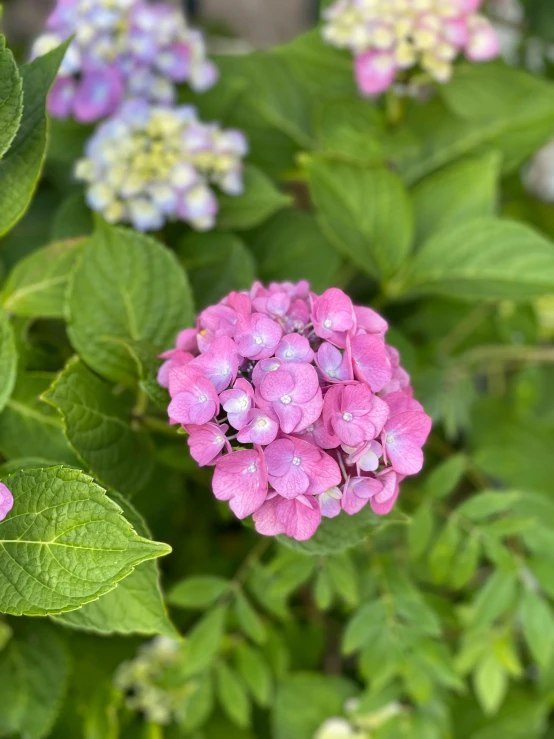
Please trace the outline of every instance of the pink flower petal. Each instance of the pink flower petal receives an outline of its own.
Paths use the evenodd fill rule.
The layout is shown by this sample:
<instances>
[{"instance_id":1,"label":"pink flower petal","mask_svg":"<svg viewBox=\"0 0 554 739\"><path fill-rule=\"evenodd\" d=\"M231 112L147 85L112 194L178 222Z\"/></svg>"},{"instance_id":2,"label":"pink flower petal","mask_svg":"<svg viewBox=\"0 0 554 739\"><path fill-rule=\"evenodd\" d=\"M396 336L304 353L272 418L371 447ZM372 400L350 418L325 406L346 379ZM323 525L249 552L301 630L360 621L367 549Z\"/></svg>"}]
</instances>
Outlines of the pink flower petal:
<instances>
[{"instance_id":1,"label":"pink flower petal","mask_svg":"<svg viewBox=\"0 0 554 739\"><path fill-rule=\"evenodd\" d=\"M14 503L14 499L12 494L8 488L2 483L0 483L0 521L4 520L8 514L12 510Z\"/></svg>"},{"instance_id":2,"label":"pink flower petal","mask_svg":"<svg viewBox=\"0 0 554 739\"><path fill-rule=\"evenodd\" d=\"M393 508L399 493L399 477L393 470L386 470L378 476L383 485L383 489L374 496L370 498L370 505L374 513L378 515L387 515Z\"/></svg>"},{"instance_id":3,"label":"pink flower petal","mask_svg":"<svg viewBox=\"0 0 554 739\"><path fill-rule=\"evenodd\" d=\"M379 392L389 383L392 377L392 367L386 351L384 342L381 337L361 334L352 338L351 343L352 358L354 366L354 371L358 379L367 382L373 392Z\"/></svg>"},{"instance_id":4,"label":"pink flower petal","mask_svg":"<svg viewBox=\"0 0 554 739\"><path fill-rule=\"evenodd\" d=\"M397 69L395 60L393 55L387 52L369 50L356 57L355 62L355 74L357 83L360 90L364 95L371 96L377 95L387 90L392 84L395 78Z\"/></svg>"},{"instance_id":5,"label":"pink flower petal","mask_svg":"<svg viewBox=\"0 0 554 739\"><path fill-rule=\"evenodd\" d=\"M425 443L430 432L432 423L430 417L422 412L414 412L410 411L397 414L387 421L383 433L383 442L386 454L390 460L395 471L403 475L417 474L423 466L423 455L421 448Z\"/></svg>"},{"instance_id":6,"label":"pink flower petal","mask_svg":"<svg viewBox=\"0 0 554 739\"><path fill-rule=\"evenodd\" d=\"M313 496L306 496L302 495L293 500L288 500L281 498L275 505L276 513L279 520L285 528L286 535L299 541L304 541L310 539L315 533L321 521L321 511L318 503Z\"/></svg>"},{"instance_id":7,"label":"pink flower petal","mask_svg":"<svg viewBox=\"0 0 554 739\"><path fill-rule=\"evenodd\" d=\"M209 423L202 426L197 426L191 425L188 427L189 435L187 442L190 449L191 455L200 466L205 466L214 463L214 461L220 454L226 443L225 433L228 428L226 425L222 427L215 423Z\"/></svg>"},{"instance_id":8,"label":"pink flower petal","mask_svg":"<svg viewBox=\"0 0 554 739\"><path fill-rule=\"evenodd\" d=\"M263 452L257 448L253 450L240 450L224 456L217 460L212 485L215 497L219 500L230 500L230 507L238 518L244 518L258 510L264 502L268 493L267 474L267 469Z\"/></svg>"}]
</instances>

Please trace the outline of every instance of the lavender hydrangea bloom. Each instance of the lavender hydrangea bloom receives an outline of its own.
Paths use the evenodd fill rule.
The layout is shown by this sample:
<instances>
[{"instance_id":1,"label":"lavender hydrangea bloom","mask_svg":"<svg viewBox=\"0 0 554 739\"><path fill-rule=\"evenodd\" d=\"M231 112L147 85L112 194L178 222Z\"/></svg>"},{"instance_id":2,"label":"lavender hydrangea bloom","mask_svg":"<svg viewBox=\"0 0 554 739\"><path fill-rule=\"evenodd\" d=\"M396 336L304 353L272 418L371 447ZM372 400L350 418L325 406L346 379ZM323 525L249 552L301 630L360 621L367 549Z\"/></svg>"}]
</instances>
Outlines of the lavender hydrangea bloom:
<instances>
[{"instance_id":1,"label":"lavender hydrangea bloom","mask_svg":"<svg viewBox=\"0 0 554 739\"><path fill-rule=\"evenodd\" d=\"M187 106L168 108L149 105L143 101L130 101L123 104L117 113L99 126L87 144L85 157L76 163L76 177L87 183L87 204L93 209L100 212L108 222L128 222L141 231L158 230L168 220L184 220L198 230L209 230L214 226L218 205L212 184L230 196L242 193L242 158L247 152L246 138L238 131L221 129L217 124L204 124L199 121L194 108Z\"/></svg>"},{"instance_id":2,"label":"lavender hydrangea bloom","mask_svg":"<svg viewBox=\"0 0 554 739\"><path fill-rule=\"evenodd\" d=\"M216 66L208 60L202 35L197 31L189 28L181 12L176 8L164 2L149 3L145 0L59 0L48 20L45 33L36 40L32 52L33 57L42 55L73 35L74 39L67 52L58 77L49 95L49 113L56 118L73 117L82 123L90 123L113 114L123 100L138 97L152 103L170 105L175 102L175 84L187 82L195 91L203 91L215 84L219 75Z\"/></svg>"}]
</instances>

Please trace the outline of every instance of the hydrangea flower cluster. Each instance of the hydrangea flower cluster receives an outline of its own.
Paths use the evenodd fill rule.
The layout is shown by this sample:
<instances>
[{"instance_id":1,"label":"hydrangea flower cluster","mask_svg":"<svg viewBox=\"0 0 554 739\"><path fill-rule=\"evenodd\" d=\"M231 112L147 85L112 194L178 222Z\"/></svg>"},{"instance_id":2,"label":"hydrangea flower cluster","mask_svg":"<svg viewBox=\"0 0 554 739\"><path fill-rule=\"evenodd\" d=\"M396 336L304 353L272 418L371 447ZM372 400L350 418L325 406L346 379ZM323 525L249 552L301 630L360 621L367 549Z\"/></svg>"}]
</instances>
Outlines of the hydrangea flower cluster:
<instances>
[{"instance_id":1,"label":"hydrangea flower cluster","mask_svg":"<svg viewBox=\"0 0 554 739\"><path fill-rule=\"evenodd\" d=\"M140 647L136 657L121 664L117 670L114 679L115 686L125 694L125 704L129 710L139 712L145 716L149 722L161 725L168 725L179 713L181 706L186 703L187 694L190 690L187 683L182 680L167 680L173 673L177 673L183 658L180 642L163 636L159 636Z\"/></svg>"},{"instance_id":2,"label":"hydrangea flower cluster","mask_svg":"<svg viewBox=\"0 0 554 739\"><path fill-rule=\"evenodd\" d=\"M187 431L191 454L200 466L215 465L212 487L216 499L228 501L231 509L240 520L252 515L258 532L265 535L283 534L302 541L313 537L323 517L357 513L368 504L377 515L389 514L397 498L402 478L419 472L423 463L422 448L431 429L431 420L413 397L409 376L400 364L398 351L385 344L386 321L370 308L355 306L343 291L332 287L319 296L311 292L308 283L273 283L267 288L256 282L249 292L233 293L200 313L195 326L180 333L175 347L161 356L165 359L157 380L170 391L171 400L168 411L171 424L180 424Z\"/></svg>"},{"instance_id":3,"label":"hydrangea flower cluster","mask_svg":"<svg viewBox=\"0 0 554 739\"><path fill-rule=\"evenodd\" d=\"M218 75L216 66L207 59L204 41L199 31L189 29L180 10L165 2L148 3L144 0L59 0L48 20L46 32L37 39L33 48L33 56L39 56L54 48L73 35L74 39L62 63L60 73L51 90L48 103L50 115L57 118L75 117L79 122L90 123L113 114L124 99L137 98L160 104L172 104L175 99L175 84L187 82L197 91L206 90L216 82Z\"/></svg>"},{"instance_id":4,"label":"hydrangea flower cluster","mask_svg":"<svg viewBox=\"0 0 554 739\"><path fill-rule=\"evenodd\" d=\"M488 20L477 12L484 0L338 0L325 11L324 39L335 47L350 49L355 57L355 73L358 86L362 93L369 96L380 94L392 86L398 74L418 66L435 80L444 83L451 78L453 61L461 52L474 63L489 60L499 55L499 43L495 32Z\"/></svg>"},{"instance_id":5,"label":"hydrangea flower cluster","mask_svg":"<svg viewBox=\"0 0 554 739\"><path fill-rule=\"evenodd\" d=\"M216 185L229 196L242 193L242 158L247 150L246 138L238 130L223 130L216 124L204 124L199 121L194 108L187 106L168 108L148 105L145 101L130 101L124 104L116 115L99 125L86 147L86 157L76 163L76 176L87 183L87 203L93 209L101 212L108 222L129 222L139 231L160 229L166 220L184 220L198 230L208 230L214 226L219 204L210 185Z\"/></svg>"},{"instance_id":6,"label":"hydrangea flower cluster","mask_svg":"<svg viewBox=\"0 0 554 739\"><path fill-rule=\"evenodd\" d=\"M2 483L0 483L0 521L4 520L8 514L12 509L14 504L14 500L12 494L8 488Z\"/></svg>"}]
</instances>

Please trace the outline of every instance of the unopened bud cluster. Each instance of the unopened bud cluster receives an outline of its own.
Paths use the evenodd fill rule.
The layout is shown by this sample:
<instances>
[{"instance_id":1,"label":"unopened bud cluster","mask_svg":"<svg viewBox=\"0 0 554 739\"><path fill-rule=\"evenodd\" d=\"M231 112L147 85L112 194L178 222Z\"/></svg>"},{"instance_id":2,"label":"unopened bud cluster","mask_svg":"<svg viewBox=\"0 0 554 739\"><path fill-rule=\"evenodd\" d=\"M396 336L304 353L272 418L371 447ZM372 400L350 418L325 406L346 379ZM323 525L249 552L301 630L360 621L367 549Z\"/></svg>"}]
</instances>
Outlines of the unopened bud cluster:
<instances>
[{"instance_id":1,"label":"unopened bud cluster","mask_svg":"<svg viewBox=\"0 0 554 739\"><path fill-rule=\"evenodd\" d=\"M166 220L183 220L199 231L214 227L218 204L212 184L230 196L242 193L242 159L247 149L246 139L238 130L223 130L216 124L204 124L197 119L195 109L188 106L167 108L149 105L142 102L130 102L123 105L117 114L99 126L87 145L85 158L77 163L76 176L88 184L87 203L93 209L99 211L108 222L127 222L140 231L161 229Z\"/></svg>"},{"instance_id":2,"label":"unopened bud cluster","mask_svg":"<svg viewBox=\"0 0 554 739\"><path fill-rule=\"evenodd\" d=\"M360 91L366 95L377 95L391 87L398 75L405 71L418 67L435 80L444 83L451 78L454 60L462 53L471 61L480 62L494 58L499 52L499 45L494 29L486 18L478 13L482 0L338 0L325 11L324 39L331 45L351 50L355 57L355 74Z\"/></svg>"}]
</instances>

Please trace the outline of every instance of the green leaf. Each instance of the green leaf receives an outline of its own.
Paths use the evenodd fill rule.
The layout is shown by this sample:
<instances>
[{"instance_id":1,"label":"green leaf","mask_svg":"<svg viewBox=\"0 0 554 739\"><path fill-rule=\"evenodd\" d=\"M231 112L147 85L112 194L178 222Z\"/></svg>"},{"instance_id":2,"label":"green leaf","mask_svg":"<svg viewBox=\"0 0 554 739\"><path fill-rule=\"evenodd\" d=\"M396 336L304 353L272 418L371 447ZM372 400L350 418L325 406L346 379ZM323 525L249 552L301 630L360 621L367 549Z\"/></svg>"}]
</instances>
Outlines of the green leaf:
<instances>
[{"instance_id":1,"label":"green leaf","mask_svg":"<svg viewBox=\"0 0 554 739\"><path fill-rule=\"evenodd\" d=\"M214 704L213 685L211 675L207 673L195 679L193 683L195 690L186 699L183 709L183 718L179 720L179 724L185 731L189 732L194 731L202 726L207 721L213 710Z\"/></svg>"},{"instance_id":2,"label":"green leaf","mask_svg":"<svg viewBox=\"0 0 554 739\"><path fill-rule=\"evenodd\" d=\"M2 292L2 302L6 311L15 315L32 318L64 318L65 297L69 275L79 255L83 242L79 240L59 241L37 250L18 262L10 274Z\"/></svg>"},{"instance_id":3,"label":"green leaf","mask_svg":"<svg viewBox=\"0 0 554 739\"><path fill-rule=\"evenodd\" d=\"M146 484L153 470L154 462L152 441L146 432L131 428L133 398L115 394L112 387L88 369L78 358L73 357L43 397L48 402L57 408L62 416L67 437L77 454L101 482L124 493L133 493Z\"/></svg>"},{"instance_id":4,"label":"green leaf","mask_svg":"<svg viewBox=\"0 0 554 739\"><path fill-rule=\"evenodd\" d=\"M345 700L355 697L357 690L356 686L344 678L312 673L297 673L288 676L279 686L273 713L273 731L272 736L276 739L312 739L323 723L332 716L342 715Z\"/></svg>"},{"instance_id":5,"label":"green leaf","mask_svg":"<svg viewBox=\"0 0 554 739\"><path fill-rule=\"evenodd\" d=\"M383 141L385 129L383 112L377 108L367 104L367 101L353 96L326 100L316 111L316 128L321 147L330 158L336 158L360 165L373 166L384 163Z\"/></svg>"},{"instance_id":6,"label":"green leaf","mask_svg":"<svg viewBox=\"0 0 554 739\"><path fill-rule=\"evenodd\" d=\"M238 645L235 653L237 669L257 703L262 707L268 707L271 701L272 685L272 677L267 663L260 651L246 643L242 643Z\"/></svg>"},{"instance_id":7,"label":"green leaf","mask_svg":"<svg viewBox=\"0 0 554 739\"><path fill-rule=\"evenodd\" d=\"M476 572L478 567L481 554L481 545L480 540L477 535L473 534L467 538L466 544L460 550L455 558L450 576L450 585L455 589L461 589L472 579Z\"/></svg>"},{"instance_id":8,"label":"green leaf","mask_svg":"<svg viewBox=\"0 0 554 739\"><path fill-rule=\"evenodd\" d=\"M378 600L363 605L355 612L349 621L344 632L343 639L342 650L345 655L349 655L354 653L374 639L376 634L382 630L381 622L386 616L382 601Z\"/></svg>"},{"instance_id":9,"label":"green leaf","mask_svg":"<svg viewBox=\"0 0 554 739\"><path fill-rule=\"evenodd\" d=\"M359 600L359 593L358 574L351 558L346 552L329 558L327 562L327 570L331 579L333 591L342 597L345 602L352 607L358 606Z\"/></svg>"},{"instance_id":10,"label":"green leaf","mask_svg":"<svg viewBox=\"0 0 554 739\"><path fill-rule=\"evenodd\" d=\"M70 671L69 657L64 645L55 629L47 623L35 621L18 628L18 635L0 655L0 683L2 687L2 709L0 713L0 736L17 734L28 739L42 739L49 735L60 708L68 683Z\"/></svg>"},{"instance_id":11,"label":"green leaf","mask_svg":"<svg viewBox=\"0 0 554 739\"><path fill-rule=\"evenodd\" d=\"M47 615L72 610L99 597L111 590L141 562L167 554L171 550L167 545L150 541L139 536L124 518L120 509L91 478L78 470L60 467L28 470L13 474L3 480L14 496L14 507L6 519L0 523L0 602L2 611L14 615Z\"/></svg>"},{"instance_id":12,"label":"green leaf","mask_svg":"<svg viewBox=\"0 0 554 739\"><path fill-rule=\"evenodd\" d=\"M22 80L13 56L10 50L6 48L6 39L0 35L0 160L9 148L18 130L21 120L23 108L23 101Z\"/></svg>"},{"instance_id":13,"label":"green leaf","mask_svg":"<svg viewBox=\"0 0 554 739\"><path fill-rule=\"evenodd\" d=\"M367 506L354 516L349 516L342 511L338 517L332 519L324 518L314 536L306 541L298 541L283 535L278 536L277 540L285 546L295 551L311 555L322 555L336 553L356 546L380 530L397 523L406 521L406 516L395 510L386 516L379 516L373 513L370 508Z\"/></svg>"},{"instance_id":14,"label":"green leaf","mask_svg":"<svg viewBox=\"0 0 554 739\"><path fill-rule=\"evenodd\" d=\"M204 610L214 604L219 598L230 590L231 585L229 581L220 577L208 575L191 577L181 581L172 587L167 596L167 602L173 606L183 608Z\"/></svg>"},{"instance_id":15,"label":"green leaf","mask_svg":"<svg viewBox=\"0 0 554 739\"><path fill-rule=\"evenodd\" d=\"M246 165L244 169L244 193L238 196L223 195L217 196L220 208L217 217L217 227L226 230L246 230L257 226L278 211L292 204L292 198L281 193L267 176L259 169L252 165Z\"/></svg>"},{"instance_id":16,"label":"green leaf","mask_svg":"<svg viewBox=\"0 0 554 739\"><path fill-rule=\"evenodd\" d=\"M78 609L53 618L64 625L104 634L138 634L151 635L158 634L174 639L179 639L179 634L169 619L161 591L158 564L154 561L145 561L138 565L133 572L117 584L116 588L98 599ZM120 505L127 520L140 536L151 539L151 535L144 520L124 497L113 492L110 498Z\"/></svg>"},{"instance_id":17,"label":"green leaf","mask_svg":"<svg viewBox=\"0 0 554 739\"><path fill-rule=\"evenodd\" d=\"M412 294L438 294L470 300L499 299L525 300L538 295L548 294L554 291L554 246L530 227L521 223L489 218L473 220L442 232L430 238L416 254L409 270L405 289Z\"/></svg>"},{"instance_id":18,"label":"green leaf","mask_svg":"<svg viewBox=\"0 0 554 739\"><path fill-rule=\"evenodd\" d=\"M455 518L450 518L443 528L430 552L429 559L429 568L433 581L438 584L444 583L447 579L451 571L452 563L457 552L462 538L462 533Z\"/></svg>"},{"instance_id":19,"label":"green leaf","mask_svg":"<svg viewBox=\"0 0 554 739\"><path fill-rule=\"evenodd\" d=\"M414 560L420 558L425 552L431 540L434 528L434 518L432 508L428 503L423 503L416 511L412 518L408 531L408 543L411 556Z\"/></svg>"},{"instance_id":20,"label":"green leaf","mask_svg":"<svg viewBox=\"0 0 554 739\"><path fill-rule=\"evenodd\" d=\"M310 190L318 212L318 219L325 234L339 251L354 262L360 269L374 277L386 278L392 276L403 263L409 254L413 238L413 215L411 203L402 183L398 176L384 167L364 168L338 162L330 162L313 157L308 163L308 174Z\"/></svg>"},{"instance_id":21,"label":"green leaf","mask_svg":"<svg viewBox=\"0 0 554 739\"><path fill-rule=\"evenodd\" d=\"M52 224L51 239L55 241L75 239L80 237L89 236L94 230L93 216L90 210L86 204L85 199L82 193L75 193L64 199L54 215Z\"/></svg>"},{"instance_id":22,"label":"green leaf","mask_svg":"<svg viewBox=\"0 0 554 739\"><path fill-rule=\"evenodd\" d=\"M185 662L183 670L183 677L193 676L205 670L214 662L220 650L224 636L227 613L227 606L222 605L215 608L204 616L194 627L187 638L185 646Z\"/></svg>"},{"instance_id":23,"label":"green leaf","mask_svg":"<svg viewBox=\"0 0 554 739\"><path fill-rule=\"evenodd\" d=\"M297 36L290 42L271 51L282 64L286 62L290 68L296 80L300 81L308 93L304 96L309 101L319 100L329 95L345 94L352 95L357 93L353 72L351 54L347 51L338 49L324 42L321 35L321 29L318 27Z\"/></svg>"},{"instance_id":24,"label":"green leaf","mask_svg":"<svg viewBox=\"0 0 554 739\"><path fill-rule=\"evenodd\" d=\"M515 171L552 136L551 120L554 113L554 89L550 80L543 79L512 67L501 67L497 64L465 64L458 67L450 84L439 87L442 97L448 101L448 106L438 97L421 106L418 102L409 103L402 132L407 140L403 148L398 147L398 134L389 138L396 166L407 183L413 183L430 173L463 156L491 151L501 152L503 174Z\"/></svg>"},{"instance_id":25,"label":"green leaf","mask_svg":"<svg viewBox=\"0 0 554 739\"><path fill-rule=\"evenodd\" d=\"M475 218L494 216L497 207L498 195L498 181L500 173L500 158L496 153L492 152L480 157L468 158L447 167L423 179L412 191L415 217L416 243L420 244L436 233Z\"/></svg>"},{"instance_id":26,"label":"green leaf","mask_svg":"<svg viewBox=\"0 0 554 739\"><path fill-rule=\"evenodd\" d=\"M523 592L521 607L521 622L524 636L533 657L540 666L544 668L550 663L554 652L554 612L546 600L536 593L528 589Z\"/></svg>"},{"instance_id":27,"label":"green leaf","mask_svg":"<svg viewBox=\"0 0 554 739\"><path fill-rule=\"evenodd\" d=\"M454 491L461 480L467 468L467 459L464 454L459 453L451 457L434 468L425 481L424 490L426 494L438 499L442 499L448 496Z\"/></svg>"},{"instance_id":28,"label":"green leaf","mask_svg":"<svg viewBox=\"0 0 554 739\"><path fill-rule=\"evenodd\" d=\"M325 611L329 609L333 600L333 591L331 577L326 567L324 566L318 571L314 585L314 596L317 607L320 611Z\"/></svg>"},{"instance_id":29,"label":"green leaf","mask_svg":"<svg viewBox=\"0 0 554 739\"><path fill-rule=\"evenodd\" d=\"M25 103L20 125L8 151L0 161L0 236L8 232L24 214L30 202L40 174L45 156L47 140L47 125L46 100L49 89L55 78L69 42L67 42L52 51L28 64L21 67L20 71L23 83L23 92Z\"/></svg>"},{"instance_id":30,"label":"green leaf","mask_svg":"<svg viewBox=\"0 0 554 739\"><path fill-rule=\"evenodd\" d=\"M484 712L488 715L493 715L498 711L504 700L508 687L508 675L493 655L487 655L479 664L474 672L473 681L475 692L478 700Z\"/></svg>"},{"instance_id":31,"label":"green leaf","mask_svg":"<svg viewBox=\"0 0 554 739\"><path fill-rule=\"evenodd\" d=\"M40 399L41 395L50 385L55 375L42 372L24 372L18 376L14 390L0 418L0 450L6 458L36 457L38 452L46 459L56 462L64 462L78 465L78 460L69 445L63 431L62 420L51 406Z\"/></svg>"},{"instance_id":32,"label":"green leaf","mask_svg":"<svg viewBox=\"0 0 554 739\"><path fill-rule=\"evenodd\" d=\"M5 312L0 309L0 412L4 409L13 391L16 382L18 358L14 335L11 324Z\"/></svg>"},{"instance_id":33,"label":"green leaf","mask_svg":"<svg viewBox=\"0 0 554 739\"><path fill-rule=\"evenodd\" d=\"M479 592L474 602L471 623L477 627L484 627L490 625L500 618L511 609L515 601L518 587L517 574L513 572L496 571L488 580L486 584Z\"/></svg>"},{"instance_id":34,"label":"green leaf","mask_svg":"<svg viewBox=\"0 0 554 739\"><path fill-rule=\"evenodd\" d=\"M267 635L265 627L263 622L246 597L243 593L237 592L234 605L235 607L235 614L241 631L253 641L258 644L262 644L266 641Z\"/></svg>"},{"instance_id":35,"label":"green leaf","mask_svg":"<svg viewBox=\"0 0 554 739\"><path fill-rule=\"evenodd\" d=\"M474 521L481 521L495 514L507 512L512 510L514 506L522 497L520 493L503 491L495 492L490 492L479 493L468 499L457 509L457 513Z\"/></svg>"},{"instance_id":36,"label":"green leaf","mask_svg":"<svg viewBox=\"0 0 554 739\"><path fill-rule=\"evenodd\" d=\"M278 213L248 236L250 244L255 254L259 267L260 277L267 282L284 280L299 281L305 279L309 281L312 289L319 293L332 286L341 263L341 258L337 251L325 237L313 214L290 209L286 209Z\"/></svg>"},{"instance_id":37,"label":"green leaf","mask_svg":"<svg viewBox=\"0 0 554 739\"><path fill-rule=\"evenodd\" d=\"M179 256L189 276L198 310L218 302L231 291L249 290L256 277L256 267L253 257L240 239L231 233L213 231L208 233L199 233L191 232L182 239L179 245Z\"/></svg>"},{"instance_id":38,"label":"green leaf","mask_svg":"<svg viewBox=\"0 0 554 739\"><path fill-rule=\"evenodd\" d=\"M129 230L117 228L98 222L96 231L83 247L82 257L71 281L68 300L68 330L71 342L84 361L99 374L109 380L127 385L135 384L137 377L136 363L125 344L146 340L162 351L173 344L178 331L192 322L192 303L190 290L186 276L173 254L153 239Z\"/></svg>"},{"instance_id":39,"label":"green leaf","mask_svg":"<svg viewBox=\"0 0 554 739\"><path fill-rule=\"evenodd\" d=\"M246 728L250 723L250 719L251 705L248 696L241 680L234 670L225 663L219 663L216 667L216 681L217 695L222 708L229 718L240 727Z\"/></svg>"}]
</instances>

